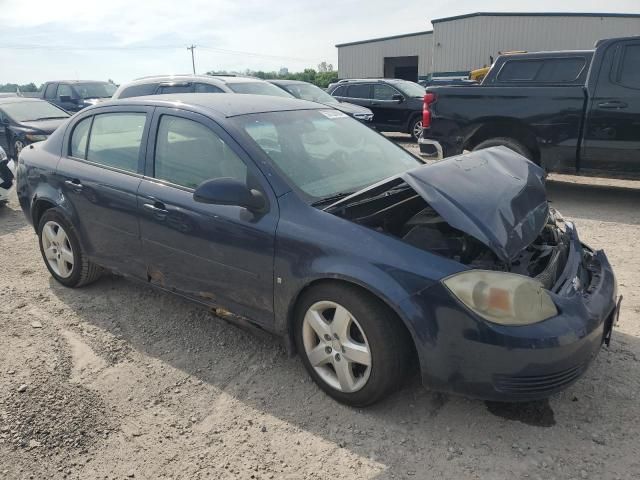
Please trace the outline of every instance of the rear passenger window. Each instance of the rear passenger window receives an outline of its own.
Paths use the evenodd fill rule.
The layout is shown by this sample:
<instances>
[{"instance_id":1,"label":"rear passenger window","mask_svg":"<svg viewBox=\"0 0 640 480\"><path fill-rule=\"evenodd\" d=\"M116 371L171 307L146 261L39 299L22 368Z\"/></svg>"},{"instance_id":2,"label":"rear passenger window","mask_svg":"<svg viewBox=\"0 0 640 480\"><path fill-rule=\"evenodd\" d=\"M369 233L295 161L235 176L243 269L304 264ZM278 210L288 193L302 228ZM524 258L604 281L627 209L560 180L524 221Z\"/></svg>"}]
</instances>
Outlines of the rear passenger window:
<instances>
[{"instance_id":1,"label":"rear passenger window","mask_svg":"<svg viewBox=\"0 0 640 480\"><path fill-rule=\"evenodd\" d=\"M622 61L618 72L617 83L630 88L640 88L640 44L632 44L625 47L623 51Z\"/></svg>"},{"instance_id":2,"label":"rear passenger window","mask_svg":"<svg viewBox=\"0 0 640 480\"><path fill-rule=\"evenodd\" d=\"M186 85L169 85L161 86L159 90L159 94L183 93L192 93L192 87L191 83Z\"/></svg>"},{"instance_id":3,"label":"rear passenger window","mask_svg":"<svg viewBox=\"0 0 640 480\"><path fill-rule=\"evenodd\" d=\"M86 150L88 137L91 124L93 117L88 117L79 122L74 128L71 138L70 155L73 157L84 159L86 158Z\"/></svg>"},{"instance_id":4,"label":"rear passenger window","mask_svg":"<svg viewBox=\"0 0 640 480\"><path fill-rule=\"evenodd\" d=\"M351 98L370 99L370 85L366 84L364 85L350 85L348 88L348 92L347 97Z\"/></svg>"},{"instance_id":5,"label":"rear passenger window","mask_svg":"<svg viewBox=\"0 0 640 480\"><path fill-rule=\"evenodd\" d=\"M141 113L109 113L96 115L91 129L86 159L99 164L131 172L137 172L140 149L147 114Z\"/></svg>"},{"instance_id":6,"label":"rear passenger window","mask_svg":"<svg viewBox=\"0 0 640 480\"><path fill-rule=\"evenodd\" d=\"M127 98L131 97L153 95L158 87L158 83L151 83L147 84L136 85L129 87L125 88L121 93L118 98Z\"/></svg>"},{"instance_id":7,"label":"rear passenger window","mask_svg":"<svg viewBox=\"0 0 640 480\"><path fill-rule=\"evenodd\" d=\"M157 135L154 166L154 177L163 180L182 186L195 189L198 185L206 180L217 178L232 178L245 182L247 173L246 165L228 146L225 142L210 129L199 123L185 118L162 115Z\"/></svg>"},{"instance_id":8,"label":"rear passenger window","mask_svg":"<svg viewBox=\"0 0 640 480\"><path fill-rule=\"evenodd\" d=\"M197 93L224 93L224 91L216 86L210 84L200 83L196 83L195 85L194 92Z\"/></svg>"}]
</instances>

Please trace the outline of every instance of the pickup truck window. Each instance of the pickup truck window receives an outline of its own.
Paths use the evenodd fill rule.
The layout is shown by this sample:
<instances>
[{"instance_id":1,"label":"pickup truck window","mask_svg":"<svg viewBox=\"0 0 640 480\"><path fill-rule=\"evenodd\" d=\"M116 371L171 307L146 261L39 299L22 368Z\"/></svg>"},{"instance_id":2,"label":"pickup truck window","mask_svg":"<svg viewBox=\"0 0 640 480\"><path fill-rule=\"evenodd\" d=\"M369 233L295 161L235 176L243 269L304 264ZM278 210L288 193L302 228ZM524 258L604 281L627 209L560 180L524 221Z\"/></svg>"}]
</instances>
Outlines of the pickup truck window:
<instances>
[{"instance_id":1,"label":"pickup truck window","mask_svg":"<svg viewBox=\"0 0 640 480\"><path fill-rule=\"evenodd\" d=\"M58 86L57 93L57 97L64 96L66 96L73 97L73 92L70 86L65 84L59 84Z\"/></svg>"},{"instance_id":2,"label":"pickup truck window","mask_svg":"<svg viewBox=\"0 0 640 480\"><path fill-rule=\"evenodd\" d=\"M55 99L56 85L51 83L47 85L44 95L44 98L49 99Z\"/></svg>"},{"instance_id":3,"label":"pickup truck window","mask_svg":"<svg viewBox=\"0 0 640 480\"><path fill-rule=\"evenodd\" d=\"M501 69L498 75L498 82L529 82L552 83L562 83L575 81L586 66L586 59L583 57L564 57L562 58L534 59L528 60L511 60L506 62Z\"/></svg>"},{"instance_id":4,"label":"pickup truck window","mask_svg":"<svg viewBox=\"0 0 640 480\"><path fill-rule=\"evenodd\" d=\"M618 72L617 81L620 85L631 88L640 88L640 44L635 44L631 45L627 45L624 49L621 63Z\"/></svg>"}]
</instances>

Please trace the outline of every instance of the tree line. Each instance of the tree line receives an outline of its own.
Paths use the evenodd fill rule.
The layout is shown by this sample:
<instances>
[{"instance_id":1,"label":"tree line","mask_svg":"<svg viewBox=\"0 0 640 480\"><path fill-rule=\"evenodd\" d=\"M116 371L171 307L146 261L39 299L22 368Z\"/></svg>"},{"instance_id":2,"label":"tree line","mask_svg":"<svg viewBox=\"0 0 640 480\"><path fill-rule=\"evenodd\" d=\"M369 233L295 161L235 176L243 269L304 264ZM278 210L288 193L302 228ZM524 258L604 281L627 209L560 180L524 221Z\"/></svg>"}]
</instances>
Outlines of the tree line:
<instances>
[{"instance_id":1,"label":"tree line","mask_svg":"<svg viewBox=\"0 0 640 480\"><path fill-rule=\"evenodd\" d=\"M268 72L262 71L255 71L247 69L243 72L239 72L220 70L206 72L209 75L243 75L256 77L262 79L272 79L299 80L314 84L321 88L325 88L331 83L337 81L338 77L338 72L334 70L332 65L323 62L318 65L318 69L308 68L301 72L297 72L289 73L272 71Z\"/></svg>"}]
</instances>

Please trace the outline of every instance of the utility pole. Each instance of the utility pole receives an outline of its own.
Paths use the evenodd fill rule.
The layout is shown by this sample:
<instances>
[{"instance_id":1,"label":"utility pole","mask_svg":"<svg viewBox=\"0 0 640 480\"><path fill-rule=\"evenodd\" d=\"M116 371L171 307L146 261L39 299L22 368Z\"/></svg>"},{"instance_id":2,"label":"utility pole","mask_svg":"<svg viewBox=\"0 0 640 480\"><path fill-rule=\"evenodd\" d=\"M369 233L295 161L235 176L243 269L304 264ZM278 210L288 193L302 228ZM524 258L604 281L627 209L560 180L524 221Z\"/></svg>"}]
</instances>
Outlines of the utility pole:
<instances>
[{"instance_id":1,"label":"utility pole","mask_svg":"<svg viewBox=\"0 0 640 480\"><path fill-rule=\"evenodd\" d=\"M186 49L191 51L192 60L193 72L194 76L196 73L195 64L194 51L196 47L196 46L192 44L190 47L186 47L188 48Z\"/></svg>"}]
</instances>

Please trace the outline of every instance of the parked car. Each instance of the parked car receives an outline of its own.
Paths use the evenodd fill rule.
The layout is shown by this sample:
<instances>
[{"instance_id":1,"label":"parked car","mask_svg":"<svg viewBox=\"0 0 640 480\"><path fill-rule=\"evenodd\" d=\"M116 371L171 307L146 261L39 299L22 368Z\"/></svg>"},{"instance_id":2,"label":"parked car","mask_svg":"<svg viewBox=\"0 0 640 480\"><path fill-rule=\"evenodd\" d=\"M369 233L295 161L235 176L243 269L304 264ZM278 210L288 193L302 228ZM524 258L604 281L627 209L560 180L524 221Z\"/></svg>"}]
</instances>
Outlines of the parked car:
<instances>
[{"instance_id":1,"label":"parked car","mask_svg":"<svg viewBox=\"0 0 640 480\"><path fill-rule=\"evenodd\" d=\"M15 166L13 160L8 157L4 149L0 146L0 207L4 206L8 201L9 197L9 193L14 183Z\"/></svg>"},{"instance_id":2,"label":"parked car","mask_svg":"<svg viewBox=\"0 0 640 480\"><path fill-rule=\"evenodd\" d=\"M197 75L166 75L145 77L119 87L112 99L119 99L139 96L181 93L226 93L255 94L285 97L292 98L290 94L267 82L253 77Z\"/></svg>"},{"instance_id":3,"label":"parked car","mask_svg":"<svg viewBox=\"0 0 640 480\"><path fill-rule=\"evenodd\" d=\"M374 115L372 124L377 130L385 132L401 132L411 134L415 140L419 139L422 129L422 120L423 98L426 90L417 83L396 79L365 79L357 80L342 80L335 84L329 89L329 93L339 100L359 105L370 109Z\"/></svg>"},{"instance_id":4,"label":"parked car","mask_svg":"<svg viewBox=\"0 0 640 480\"><path fill-rule=\"evenodd\" d=\"M420 144L421 152L428 154L433 147L444 157L456 155L466 150L475 150L503 144L542 166L546 171L636 176L640 171L640 141L640 36L603 40L592 51L569 51L515 54L499 57L479 87L430 87L426 93L423 123L425 129Z\"/></svg>"},{"instance_id":5,"label":"parked car","mask_svg":"<svg viewBox=\"0 0 640 480\"><path fill-rule=\"evenodd\" d=\"M67 112L45 101L31 98L11 97L7 98L0 98L0 145L12 159L17 160L20 152L25 146L34 142L43 141L62 123L70 116Z\"/></svg>"},{"instance_id":6,"label":"parked car","mask_svg":"<svg viewBox=\"0 0 640 480\"><path fill-rule=\"evenodd\" d=\"M368 123L372 121L373 115L372 111L368 108L346 102L341 102L317 86L307 82L292 80L267 80L271 83L297 98L323 104L336 109L354 118L363 122Z\"/></svg>"},{"instance_id":7,"label":"parked car","mask_svg":"<svg viewBox=\"0 0 640 480\"><path fill-rule=\"evenodd\" d=\"M576 381L608 338L617 314L615 277L605 254L581 243L575 227L550 209L544 194L544 170L506 148L488 149L427 166L401 148L356 120L319 104L294 99L252 95L175 94L109 102L83 110L46 140L22 151L17 176L17 192L22 210L37 232L43 259L53 278L67 287L80 287L97 279L105 268L213 307L219 306L281 337L299 353L311 377L328 394L347 405L368 406L399 387L412 367L419 367L425 384L431 388L495 400L527 400L545 397Z\"/></svg>"},{"instance_id":8,"label":"parked car","mask_svg":"<svg viewBox=\"0 0 640 480\"><path fill-rule=\"evenodd\" d=\"M117 86L109 82L99 81L63 80L55 81L45 82L40 94L40 98L45 100L64 109L69 112L76 112L86 107L100 102L110 98L116 90Z\"/></svg>"}]
</instances>

